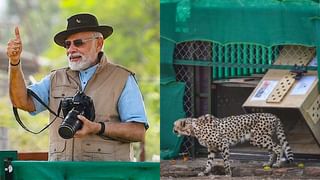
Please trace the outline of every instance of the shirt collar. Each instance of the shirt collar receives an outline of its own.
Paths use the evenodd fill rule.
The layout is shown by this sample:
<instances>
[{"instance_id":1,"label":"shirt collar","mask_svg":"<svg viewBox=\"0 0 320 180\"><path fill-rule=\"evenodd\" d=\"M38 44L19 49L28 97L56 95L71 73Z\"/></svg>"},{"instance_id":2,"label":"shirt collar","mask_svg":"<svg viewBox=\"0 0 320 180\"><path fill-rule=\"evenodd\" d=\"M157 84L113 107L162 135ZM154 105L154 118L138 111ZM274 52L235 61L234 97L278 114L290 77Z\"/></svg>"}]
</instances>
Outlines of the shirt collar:
<instances>
[{"instance_id":1,"label":"shirt collar","mask_svg":"<svg viewBox=\"0 0 320 180\"><path fill-rule=\"evenodd\" d=\"M98 66L98 64L95 65L90 67L85 70L80 71L80 75L83 76L83 75L88 76L88 74L90 78L91 76L96 70Z\"/></svg>"}]
</instances>

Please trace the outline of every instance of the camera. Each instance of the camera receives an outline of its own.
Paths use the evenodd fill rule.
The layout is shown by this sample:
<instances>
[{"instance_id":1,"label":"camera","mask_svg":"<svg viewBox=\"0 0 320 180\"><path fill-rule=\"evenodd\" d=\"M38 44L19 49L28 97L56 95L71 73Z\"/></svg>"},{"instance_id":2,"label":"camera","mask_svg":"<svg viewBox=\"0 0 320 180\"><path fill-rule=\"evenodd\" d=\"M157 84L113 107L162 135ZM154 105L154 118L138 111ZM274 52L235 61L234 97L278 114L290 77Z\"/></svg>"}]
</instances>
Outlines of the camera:
<instances>
[{"instance_id":1,"label":"camera","mask_svg":"<svg viewBox=\"0 0 320 180\"><path fill-rule=\"evenodd\" d=\"M82 91L78 91L73 97L68 97L61 100L60 104L62 112L63 112L64 118L61 124L60 124L58 132L61 137L65 139L69 139L73 137L76 132L77 131L82 128L83 123L82 122L82 121L77 118L77 115L82 115L91 121L94 121L95 117L95 112L94 105L92 99L83 92Z\"/></svg>"}]
</instances>

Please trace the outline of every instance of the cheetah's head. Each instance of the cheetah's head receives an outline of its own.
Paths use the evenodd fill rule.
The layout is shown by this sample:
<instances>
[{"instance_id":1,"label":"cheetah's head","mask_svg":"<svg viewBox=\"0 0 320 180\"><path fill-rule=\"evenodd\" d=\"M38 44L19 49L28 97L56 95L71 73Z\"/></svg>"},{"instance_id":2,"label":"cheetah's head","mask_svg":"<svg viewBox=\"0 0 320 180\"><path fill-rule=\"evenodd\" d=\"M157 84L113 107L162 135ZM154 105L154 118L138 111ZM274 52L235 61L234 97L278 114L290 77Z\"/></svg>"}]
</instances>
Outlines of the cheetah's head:
<instances>
[{"instance_id":1,"label":"cheetah's head","mask_svg":"<svg viewBox=\"0 0 320 180\"><path fill-rule=\"evenodd\" d=\"M179 136L180 135L190 136L194 136L194 129L193 118L181 118L183 119L179 119L174 122L173 132Z\"/></svg>"}]
</instances>

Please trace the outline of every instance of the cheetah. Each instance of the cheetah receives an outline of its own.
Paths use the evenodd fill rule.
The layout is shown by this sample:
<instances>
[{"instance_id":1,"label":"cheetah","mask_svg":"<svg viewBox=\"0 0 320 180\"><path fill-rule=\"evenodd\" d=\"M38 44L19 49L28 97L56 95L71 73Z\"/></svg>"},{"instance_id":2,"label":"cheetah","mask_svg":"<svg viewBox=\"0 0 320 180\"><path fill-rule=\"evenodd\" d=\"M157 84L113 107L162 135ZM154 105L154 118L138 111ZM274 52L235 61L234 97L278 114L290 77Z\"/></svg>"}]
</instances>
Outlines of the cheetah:
<instances>
[{"instance_id":1,"label":"cheetah","mask_svg":"<svg viewBox=\"0 0 320 180\"><path fill-rule=\"evenodd\" d=\"M270 157L268 162L263 165L265 166L276 167L280 167L282 158L284 154L288 162L293 162L293 153L286 139L283 126L280 120L276 115L269 113L252 113L250 114L246 114L222 118L218 118L212 115L208 114L195 118L184 118L176 120L174 123L173 132L179 135L192 136L196 137L201 145L208 148L208 157L205 169L204 171L199 173L198 176L203 176L209 173L213 165L213 160L215 156L215 153L220 153L223 159L225 171L226 175L232 176L229 159L229 147L235 145L240 142L248 141L255 146L266 149L270 152ZM278 140L274 142L273 135L275 134Z\"/></svg>"}]
</instances>

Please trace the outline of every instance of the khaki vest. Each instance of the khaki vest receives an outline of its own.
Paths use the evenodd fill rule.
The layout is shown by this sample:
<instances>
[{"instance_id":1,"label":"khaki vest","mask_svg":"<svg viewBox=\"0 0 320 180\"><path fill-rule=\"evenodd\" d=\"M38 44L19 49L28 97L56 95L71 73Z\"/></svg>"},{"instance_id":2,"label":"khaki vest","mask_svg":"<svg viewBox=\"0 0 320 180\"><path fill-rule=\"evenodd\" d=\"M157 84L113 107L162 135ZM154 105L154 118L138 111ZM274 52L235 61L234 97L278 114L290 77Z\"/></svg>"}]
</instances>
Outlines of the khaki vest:
<instances>
[{"instance_id":1,"label":"khaki vest","mask_svg":"<svg viewBox=\"0 0 320 180\"><path fill-rule=\"evenodd\" d=\"M72 138L67 140L60 137L58 133L58 129L63 119L59 118L50 126L49 135L50 133L49 158L50 161L116 161L133 161L133 153L132 144L117 141L109 139L109 138L96 135L91 135L81 138ZM94 103L95 109L95 122L103 121L106 122L120 122L119 115L117 108L117 104L128 77L131 72L117 65L107 62L106 56L102 56L101 60L96 71L92 77L88 82L84 91L86 95L91 97ZM64 68L52 72L51 77L51 84L49 105L56 113L61 100L66 97L73 97L79 89L80 85L79 75L77 71L73 71L68 68ZM50 117L50 122L56 117L51 114Z\"/></svg>"}]
</instances>

